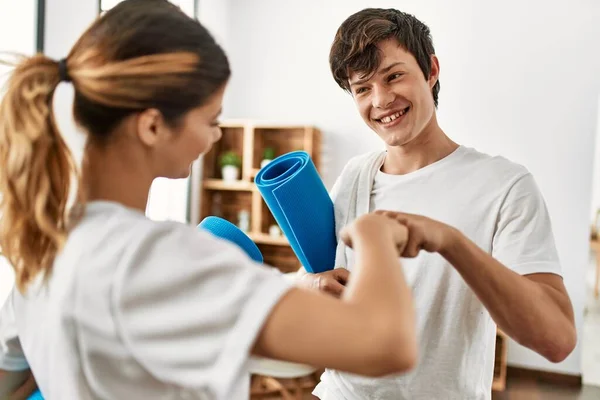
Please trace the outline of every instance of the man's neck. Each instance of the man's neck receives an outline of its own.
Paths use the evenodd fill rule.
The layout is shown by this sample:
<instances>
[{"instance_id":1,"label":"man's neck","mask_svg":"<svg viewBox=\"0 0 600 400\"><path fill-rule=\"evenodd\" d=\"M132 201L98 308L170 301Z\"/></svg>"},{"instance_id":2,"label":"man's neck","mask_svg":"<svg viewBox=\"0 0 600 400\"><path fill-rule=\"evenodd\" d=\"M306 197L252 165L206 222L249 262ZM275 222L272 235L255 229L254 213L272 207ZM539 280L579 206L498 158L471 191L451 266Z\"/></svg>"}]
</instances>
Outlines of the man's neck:
<instances>
[{"instance_id":1,"label":"man's neck","mask_svg":"<svg viewBox=\"0 0 600 400\"><path fill-rule=\"evenodd\" d=\"M444 158L453 152L458 148L458 144L452 141L442 130L437 123L435 117L419 136L410 142L400 146L387 146L387 155L381 170L385 173L395 175L404 175L422 168Z\"/></svg>"}]
</instances>

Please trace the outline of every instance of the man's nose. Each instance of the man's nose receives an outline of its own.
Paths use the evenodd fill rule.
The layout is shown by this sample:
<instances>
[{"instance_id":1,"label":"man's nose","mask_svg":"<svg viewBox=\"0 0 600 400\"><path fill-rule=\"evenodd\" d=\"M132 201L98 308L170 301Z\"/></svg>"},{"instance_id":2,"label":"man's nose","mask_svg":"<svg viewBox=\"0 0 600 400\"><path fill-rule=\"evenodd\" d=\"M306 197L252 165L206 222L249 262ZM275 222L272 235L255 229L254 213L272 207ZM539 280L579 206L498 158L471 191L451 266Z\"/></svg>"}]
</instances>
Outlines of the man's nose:
<instances>
[{"instance_id":1,"label":"man's nose","mask_svg":"<svg viewBox=\"0 0 600 400\"><path fill-rule=\"evenodd\" d=\"M383 87L379 87L375 86L372 90L373 90L372 102L373 107L383 109L387 108L394 102L395 98L395 94L389 88Z\"/></svg>"}]
</instances>

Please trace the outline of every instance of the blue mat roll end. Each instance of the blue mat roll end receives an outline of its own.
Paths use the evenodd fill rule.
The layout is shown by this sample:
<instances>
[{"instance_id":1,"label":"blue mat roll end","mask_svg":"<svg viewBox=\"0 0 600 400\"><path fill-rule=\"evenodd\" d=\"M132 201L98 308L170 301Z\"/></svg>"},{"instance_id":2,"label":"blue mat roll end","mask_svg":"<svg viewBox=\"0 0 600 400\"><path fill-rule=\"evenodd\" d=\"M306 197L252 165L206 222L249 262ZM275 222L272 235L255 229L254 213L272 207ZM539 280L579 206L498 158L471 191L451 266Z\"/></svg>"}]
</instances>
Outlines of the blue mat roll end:
<instances>
[{"instance_id":1,"label":"blue mat roll end","mask_svg":"<svg viewBox=\"0 0 600 400\"><path fill-rule=\"evenodd\" d=\"M250 258L259 263L263 263L264 261L263 255L258 247L245 233L232 223L222 218L214 216L208 216L202 220L197 228L207 231L220 238L226 240L235 244L243 250Z\"/></svg>"}]
</instances>

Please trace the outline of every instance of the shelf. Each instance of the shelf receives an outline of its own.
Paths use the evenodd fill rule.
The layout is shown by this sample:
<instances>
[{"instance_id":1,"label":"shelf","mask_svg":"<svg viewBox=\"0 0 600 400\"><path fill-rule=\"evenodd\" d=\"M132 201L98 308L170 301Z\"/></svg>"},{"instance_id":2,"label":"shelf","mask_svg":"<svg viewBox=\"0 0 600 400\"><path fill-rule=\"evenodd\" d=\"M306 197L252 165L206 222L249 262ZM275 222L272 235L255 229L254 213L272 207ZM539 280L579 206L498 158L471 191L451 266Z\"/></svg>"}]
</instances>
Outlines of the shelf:
<instances>
[{"instance_id":1,"label":"shelf","mask_svg":"<svg viewBox=\"0 0 600 400\"><path fill-rule=\"evenodd\" d=\"M265 264L275 268L284 273L295 272L301 267L300 263L290 245L284 245L280 242L274 242L277 244L263 243L257 243L257 244L263 255Z\"/></svg>"},{"instance_id":2,"label":"shelf","mask_svg":"<svg viewBox=\"0 0 600 400\"><path fill-rule=\"evenodd\" d=\"M275 237L271 237L270 235L262 233L252 234L252 233L248 236L257 244L275 245L284 246L289 246L289 242L285 236Z\"/></svg>"},{"instance_id":3,"label":"shelf","mask_svg":"<svg viewBox=\"0 0 600 400\"><path fill-rule=\"evenodd\" d=\"M250 212L250 237L257 245L263 254L265 263L285 272L292 272L298 270L300 263L285 236L273 237L268 234L270 227L277 224L254 181L264 157L266 147L273 148L276 157L291 151L300 150L306 151L312 158L316 168L320 171L321 132L316 127L298 124L290 125L275 123L261 122L254 120L230 120L220 124L223 136L201 160L202 166L202 173L199 177L200 200L199 221L209 216L218 216L238 225L240 212L244 210ZM233 150L241 159L239 181L229 182L223 181L220 160L222 153Z\"/></svg>"},{"instance_id":4,"label":"shelf","mask_svg":"<svg viewBox=\"0 0 600 400\"><path fill-rule=\"evenodd\" d=\"M222 180L218 179L206 179L203 183L203 188L210 190L218 190L241 191L251 191L255 190L255 185L249 182L245 181L226 182Z\"/></svg>"},{"instance_id":5,"label":"shelf","mask_svg":"<svg viewBox=\"0 0 600 400\"><path fill-rule=\"evenodd\" d=\"M239 211L244 210L250 212L252 208L252 199L255 194L252 190L233 190L229 189L221 190L215 190L203 188L203 192L202 206L200 218L201 220L208 216L215 216L223 218L237 225L239 217Z\"/></svg>"},{"instance_id":6,"label":"shelf","mask_svg":"<svg viewBox=\"0 0 600 400\"><path fill-rule=\"evenodd\" d=\"M258 126L254 126L254 138L251 164L251 168L255 170L259 168L264 156L264 152L266 148L271 148L274 152L275 157L294 151L301 150L306 151L313 159L316 155L317 160L313 160L318 165L319 159L318 150L315 141L315 129L307 126L291 126L285 127L274 125L264 125Z\"/></svg>"},{"instance_id":7,"label":"shelf","mask_svg":"<svg viewBox=\"0 0 600 400\"><path fill-rule=\"evenodd\" d=\"M249 155L247 160L244 151L244 143L246 139L245 131L244 127L236 124L232 124L228 126L221 126L222 136L221 140L215 143L210 151L203 156L203 180L214 180L222 178L221 166L219 162L220 156L226 152L233 152L239 156L242 164L240 167L240 178L245 178L245 173L244 163L252 162Z\"/></svg>"}]
</instances>

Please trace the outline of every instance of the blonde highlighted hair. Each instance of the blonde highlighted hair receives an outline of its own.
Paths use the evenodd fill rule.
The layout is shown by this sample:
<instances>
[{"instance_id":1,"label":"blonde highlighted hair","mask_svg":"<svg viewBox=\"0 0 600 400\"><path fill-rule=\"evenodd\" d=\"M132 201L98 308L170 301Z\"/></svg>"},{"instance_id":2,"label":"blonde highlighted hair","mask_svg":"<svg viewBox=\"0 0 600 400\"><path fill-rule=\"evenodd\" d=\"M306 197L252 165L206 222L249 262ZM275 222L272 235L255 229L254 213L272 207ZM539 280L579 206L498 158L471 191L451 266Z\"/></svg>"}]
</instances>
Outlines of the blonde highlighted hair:
<instances>
[{"instance_id":1,"label":"blonde highlighted hair","mask_svg":"<svg viewBox=\"0 0 600 400\"><path fill-rule=\"evenodd\" d=\"M157 108L170 123L177 124L187 111L202 104L227 81L231 73L226 55L202 25L165 0L125 0L97 20L80 38L62 64L41 54L19 60L11 74L0 107L0 248L15 270L18 288L23 292L32 280L41 273L45 276L50 272L55 257L65 243L72 221L68 201L72 190L82 185L72 185L80 176L79 168L57 126L53 110L53 97L60 80L71 80L75 90L73 110L75 121L90 137L101 141L109 138L115 128L126 116L151 108ZM78 193L73 206L81 206L84 198Z\"/></svg>"}]
</instances>

